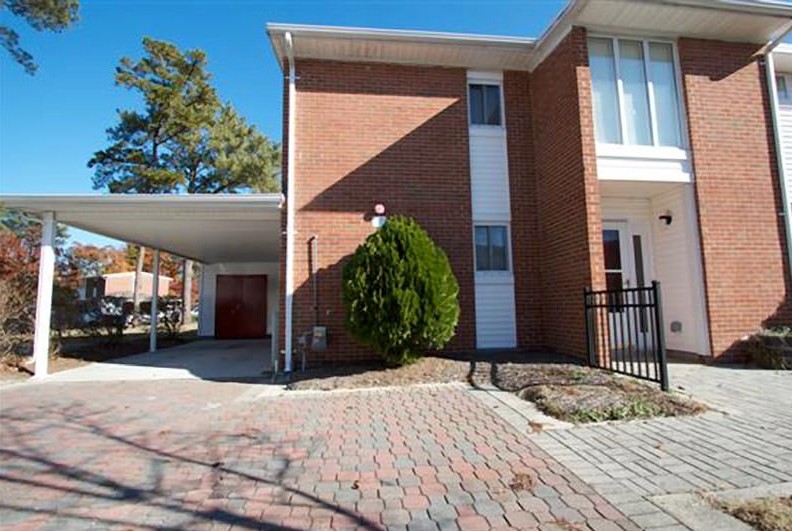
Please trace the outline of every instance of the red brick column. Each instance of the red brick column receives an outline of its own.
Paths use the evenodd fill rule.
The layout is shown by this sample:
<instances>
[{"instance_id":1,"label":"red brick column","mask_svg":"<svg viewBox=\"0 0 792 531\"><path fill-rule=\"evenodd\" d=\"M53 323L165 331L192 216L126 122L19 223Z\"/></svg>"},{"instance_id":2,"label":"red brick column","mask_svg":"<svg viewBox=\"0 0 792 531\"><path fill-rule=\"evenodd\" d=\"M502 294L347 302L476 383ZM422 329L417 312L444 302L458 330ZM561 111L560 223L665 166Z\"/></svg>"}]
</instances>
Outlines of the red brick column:
<instances>
[{"instance_id":1,"label":"red brick column","mask_svg":"<svg viewBox=\"0 0 792 531\"><path fill-rule=\"evenodd\" d=\"M590 79L585 29L574 28L570 33L533 73L531 86L536 177L536 186L542 292L542 335L545 346L565 354L584 355L586 350L583 289L587 286L599 289L604 287L603 255L601 229L602 221L597 175Z\"/></svg>"},{"instance_id":2,"label":"red brick column","mask_svg":"<svg viewBox=\"0 0 792 531\"><path fill-rule=\"evenodd\" d=\"M791 320L788 279L784 272L786 259L783 220L778 214L782 209L764 68L756 60L757 45L690 39L680 39L679 49L692 151L711 344L713 356L740 353L740 338L765 324Z\"/></svg>"}]
</instances>

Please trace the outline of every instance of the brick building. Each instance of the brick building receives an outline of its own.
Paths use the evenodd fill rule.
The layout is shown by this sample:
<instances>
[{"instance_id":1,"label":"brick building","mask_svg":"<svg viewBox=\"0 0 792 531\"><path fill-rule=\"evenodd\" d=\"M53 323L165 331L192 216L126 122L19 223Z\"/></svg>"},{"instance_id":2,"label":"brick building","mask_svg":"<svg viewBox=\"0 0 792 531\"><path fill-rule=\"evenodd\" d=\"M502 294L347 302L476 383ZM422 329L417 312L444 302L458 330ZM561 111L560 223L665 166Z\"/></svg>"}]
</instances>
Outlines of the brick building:
<instances>
[{"instance_id":1,"label":"brick building","mask_svg":"<svg viewBox=\"0 0 792 531\"><path fill-rule=\"evenodd\" d=\"M790 260L792 137L792 47L780 44L792 26L792 4L766 0L572 0L538 39L408 31L269 24L269 38L284 75L284 194L67 196L1 196L3 204L43 218L40 286L50 288L54 277L54 226L58 222L202 262L199 336L272 341L258 352L260 367L292 371L300 340L319 326L327 327L327 348L307 351L308 364L366 359L374 354L345 334L340 270L353 252L374 229L374 206L417 219L448 255L460 286L461 316L449 351L516 349L528 356L540 350L580 356L588 352L613 358L666 348L709 360L743 354L744 339L762 327L792 324ZM37 306L35 353L37 374L46 374L51 291L40 289ZM584 289L605 291L605 302L595 315L586 311ZM663 301L650 310L642 306L655 295L646 289L658 280ZM152 351L156 346L156 327L152 327Z\"/></svg>"},{"instance_id":2,"label":"brick building","mask_svg":"<svg viewBox=\"0 0 792 531\"><path fill-rule=\"evenodd\" d=\"M571 2L539 39L274 24L267 26L274 50L284 69L285 206L282 215L281 276L280 345L290 351L296 338L318 324L328 327L329 349L310 354L315 361L360 359L372 354L345 335L340 290L342 264L373 229L370 219L375 204L384 204L388 213L415 217L447 253L460 283L461 318L449 350L496 349L548 350L581 356L586 351L583 288L618 290L661 282L664 336L669 349L713 358L740 352L741 340L761 327L792 322L786 205L774 139L774 96L768 83L767 54L790 27L791 7L765 2L654 2L590 0ZM609 333L618 334L620 325L611 319Z\"/></svg>"}]
</instances>

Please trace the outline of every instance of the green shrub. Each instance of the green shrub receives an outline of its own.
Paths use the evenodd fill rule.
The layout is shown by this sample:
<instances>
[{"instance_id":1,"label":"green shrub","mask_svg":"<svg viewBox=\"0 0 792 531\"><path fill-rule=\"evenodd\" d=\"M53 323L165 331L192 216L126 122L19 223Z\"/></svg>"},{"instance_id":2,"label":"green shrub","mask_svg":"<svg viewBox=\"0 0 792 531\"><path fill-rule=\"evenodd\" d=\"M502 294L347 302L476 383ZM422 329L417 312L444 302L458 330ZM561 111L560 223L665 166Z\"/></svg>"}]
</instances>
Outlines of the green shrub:
<instances>
[{"instance_id":1,"label":"green shrub","mask_svg":"<svg viewBox=\"0 0 792 531\"><path fill-rule=\"evenodd\" d=\"M370 235L356 251L343 270L343 300L346 310L346 327L353 337L376 350L390 364L399 365L417 360L426 350L442 348L454 335L459 315L458 284L446 255L431 239L424 229L412 219L394 215L381 229Z\"/></svg>"}]
</instances>

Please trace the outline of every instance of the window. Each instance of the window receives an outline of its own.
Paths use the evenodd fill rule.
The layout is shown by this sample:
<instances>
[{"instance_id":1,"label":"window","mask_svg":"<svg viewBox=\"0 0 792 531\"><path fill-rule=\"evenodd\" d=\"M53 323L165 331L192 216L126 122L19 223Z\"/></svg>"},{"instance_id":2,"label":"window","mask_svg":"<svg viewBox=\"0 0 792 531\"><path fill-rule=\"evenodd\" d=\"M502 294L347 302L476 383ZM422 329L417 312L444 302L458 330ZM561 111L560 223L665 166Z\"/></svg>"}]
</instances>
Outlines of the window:
<instances>
[{"instance_id":1,"label":"window","mask_svg":"<svg viewBox=\"0 0 792 531\"><path fill-rule=\"evenodd\" d=\"M789 102L790 96L788 89L787 82L787 77L784 75L776 75L776 85L778 96L779 101L785 102Z\"/></svg>"},{"instance_id":2,"label":"window","mask_svg":"<svg viewBox=\"0 0 792 531\"><path fill-rule=\"evenodd\" d=\"M509 271L508 258L508 239L507 226L475 226L475 244L476 266L476 271Z\"/></svg>"},{"instance_id":3,"label":"window","mask_svg":"<svg viewBox=\"0 0 792 531\"><path fill-rule=\"evenodd\" d=\"M669 43L617 38L590 38L588 42L589 50L596 140L601 143L650 146L682 146L681 122L673 45Z\"/></svg>"},{"instance_id":4,"label":"window","mask_svg":"<svg viewBox=\"0 0 792 531\"><path fill-rule=\"evenodd\" d=\"M470 122L473 125L501 126L501 93L500 86L495 84L469 84L469 100Z\"/></svg>"}]
</instances>

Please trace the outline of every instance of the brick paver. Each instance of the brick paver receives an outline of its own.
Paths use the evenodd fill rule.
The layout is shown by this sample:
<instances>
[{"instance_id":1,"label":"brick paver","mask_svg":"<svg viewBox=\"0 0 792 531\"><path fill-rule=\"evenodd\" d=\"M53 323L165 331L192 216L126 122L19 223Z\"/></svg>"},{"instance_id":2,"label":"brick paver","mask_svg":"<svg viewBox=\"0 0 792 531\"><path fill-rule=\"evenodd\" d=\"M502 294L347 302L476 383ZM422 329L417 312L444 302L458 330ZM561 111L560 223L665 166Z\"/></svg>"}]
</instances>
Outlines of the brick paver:
<instances>
[{"instance_id":1,"label":"brick paver","mask_svg":"<svg viewBox=\"0 0 792 531\"><path fill-rule=\"evenodd\" d=\"M792 480L792 373L692 365L671 366L672 383L714 408L701 416L653 419L646 421L610 423L549 431L533 436L532 440L585 481L610 502L610 506L597 510L606 518L619 518L620 512L611 512L616 507L641 529L663 528L681 524L652 502L652 496L677 493L706 492L778 484ZM578 507L579 500L566 499L568 505Z\"/></svg>"},{"instance_id":2,"label":"brick paver","mask_svg":"<svg viewBox=\"0 0 792 531\"><path fill-rule=\"evenodd\" d=\"M459 385L344 393L288 393L284 396L259 396L261 385L191 381L161 381L30 385L0 391L0 523L4 529L158 528L201 529L311 528L476 529L482 528L607 529L605 523L630 529L632 524L600 495ZM517 472L534 476L535 488L517 492L508 487Z\"/></svg>"}]
</instances>

